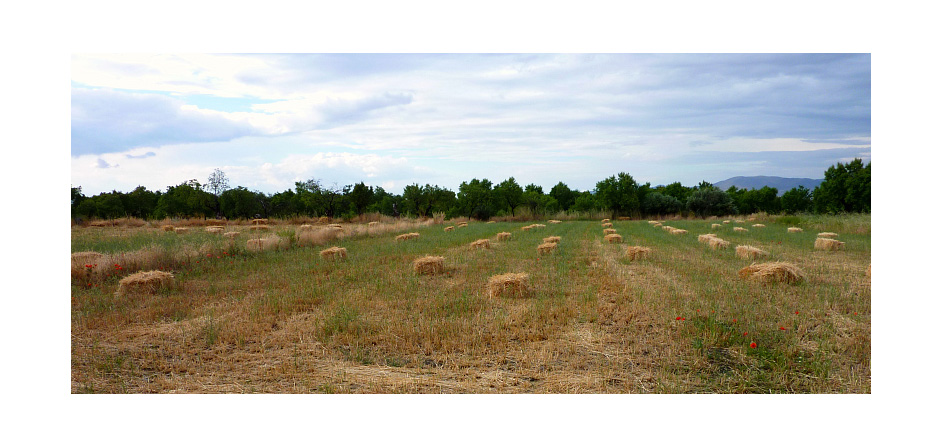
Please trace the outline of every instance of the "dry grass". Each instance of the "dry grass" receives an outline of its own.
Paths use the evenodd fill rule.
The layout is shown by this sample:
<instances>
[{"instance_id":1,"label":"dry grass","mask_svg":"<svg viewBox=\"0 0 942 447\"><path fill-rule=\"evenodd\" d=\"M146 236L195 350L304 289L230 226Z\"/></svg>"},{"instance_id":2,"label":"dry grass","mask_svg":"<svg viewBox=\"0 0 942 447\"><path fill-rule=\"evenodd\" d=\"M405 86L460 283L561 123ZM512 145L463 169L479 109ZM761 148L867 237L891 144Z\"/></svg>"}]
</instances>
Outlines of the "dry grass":
<instances>
[{"instance_id":1,"label":"dry grass","mask_svg":"<svg viewBox=\"0 0 942 447\"><path fill-rule=\"evenodd\" d=\"M712 238L708 241L711 249L717 250L718 249L724 249L729 248L730 244L729 242L720 238Z\"/></svg>"},{"instance_id":2,"label":"dry grass","mask_svg":"<svg viewBox=\"0 0 942 447\"><path fill-rule=\"evenodd\" d=\"M818 237L825 238L829 238L833 239L838 237L840 236L836 233L830 232L822 232L817 234Z\"/></svg>"},{"instance_id":3,"label":"dry grass","mask_svg":"<svg viewBox=\"0 0 942 447\"><path fill-rule=\"evenodd\" d=\"M344 233L342 229L334 227L307 227L301 226L296 232L296 237L297 245L302 246L311 246L324 244L344 237Z\"/></svg>"},{"instance_id":4,"label":"dry grass","mask_svg":"<svg viewBox=\"0 0 942 447\"><path fill-rule=\"evenodd\" d=\"M729 224L732 222L729 220L725 220L721 223L725 224Z\"/></svg>"},{"instance_id":5,"label":"dry grass","mask_svg":"<svg viewBox=\"0 0 942 447\"><path fill-rule=\"evenodd\" d=\"M606 218L604 219L603 219L600 221L604 224L605 223L609 223L610 221L610 219Z\"/></svg>"},{"instance_id":6,"label":"dry grass","mask_svg":"<svg viewBox=\"0 0 942 447\"><path fill-rule=\"evenodd\" d=\"M448 226L444 228L444 231L452 231L456 228L453 226Z\"/></svg>"},{"instance_id":7,"label":"dry grass","mask_svg":"<svg viewBox=\"0 0 942 447\"><path fill-rule=\"evenodd\" d=\"M618 231L612 228L605 228L603 231L603 235L614 234L618 233L616 232Z\"/></svg>"},{"instance_id":8,"label":"dry grass","mask_svg":"<svg viewBox=\"0 0 942 447\"><path fill-rule=\"evenodd\" d=\"M548 220L548 223L553 224L558 224L562 222L558 220L557 220Z\"/></svg>"},{"instance_id":9,"label":"dry grass","mask_svg":"<svg viewBox=\"0 0 942 447\"><path fill-rule=\"evenodd\" d=\"M610 244L621 243L622 241L622 236L617 234L610 234L604 236L605 241L609 242Z\"/></svg>"},{"instance_id":10,"label":"dry grass","mask_svg":"<svg viewBox=\"0 0 942 447\"><path fill-rule=\"evenodd\" d=\"M381 223L376 221L372 221L368 223L369 228L370 227L374 227L380 224Z\"/></svg>"},{"instance_id":11,"label":"dry grass","mask_svg":"<svg viewBox=\"0 0 942 447\"><path fill-rule=\"evenodd\" d=\"M174 285L174 275L168 272L160 271L144 271L135 273L121 279L117 290L115 296L125 296L134 293L139 293L150 294L155 293L161 289L169 288Z\"/></svg>"},{"instance_id":12,"label":"dry grass","mask_svg":"<svg viewBox=\"0 0 942 447\"><path fill-rule=\"evenodd\" d=\"M754 259L762 257L766 257L770 256L768 252L752 246L744 245L738 245L735 249L736 255L741 258L746 259Z\"/></svg>"},{"instance_id":13,"label":"dry grass","mask_svg":"<svg viewBox=\"0 0 942 447\"><path fill-rule=\"evenodd\" d=\"M720 224L715 223L711 225L711 229L721 228L723 226Z\"/></svg>"},{"instance_id":14,"label":"dry grass","mask_svg":"<svg viewBox=\"0 0 942 447\"><path fill-rule=\"evenodd\" d=\"M225 231L224 227L218 226L209 226L205 228L205 231L212 234L219 234L224 232Z\"/></svg>"},{"instance_id":15,"label":"dry grass","mask_svg":"<svg viewBox=\"0 0 942 447\"><path fill-rule=\"evenodd\" d=\"M425 256L415 260L413 263L413 269L416 274L438 274L444 272L444 257L440 256Z\"/></svg>"},{"instance_id":16,"label":"dry grass","mask_svg":"<svg viewBox=\"0 0 942 447\"><path fill-rule=\"evenodd\" d=\"M698 242L703 243L708 243L712 239L717 238L717 234L708 233L710 234L704 234L698 235Z\"/></svg>"},{"instance_id":17,"label":"dry grass","mask_svg":"<svg viewBox=\"0 0 942 447\"><path fill-rule=\"evenodd\" d=\"M327 260L339 260L347 258L347 250L346 248L334 246L330 248L320 251L320 257Z\"/></svg>"},{"instance_id":18,"label":"dry grass","mask_svg":"<svg viewBox=\"0 0 942 447\"><path fill-rule=\"evenodd\" d=\"M467 227L468 225L468 223L466 222L461 222L456 226L459 228Z\"/></svg>"},{"instance_id":19,"label":"dry grass","mask_svg":"<svg viewBox=\"0 0 942 447\"><path fill-rule=\"evenodd\" d=\"M489 278L487 284L487 290L489 298L502 297L527 297L530 293L529 281L530 277L528 273L507 273L505 274L495 275Z\"/></svg>"},{"instance_id":20,"label":"dry grass","mask_svg":"<svg viewBox=\"0 0 942 447\"><path fill-rule=\"evenodd\" d=\"M735 227L732 229L736 232L748 232L748 229L747 229L740 227Z\"/></svg>"},{"instance_id":21,"label":"dry grass","mask_svg":"<svg viewBox=\"0 0 942 447\"><path fill-rule=\"evenodd\" d=\"M539 245L538 245L537 249L538 253L543 254L549 253L553 251L557 248L557 243L553 242L546 242Z\"/></svg>"},{"instance_id":22,"label":"dry grass","mask_svg":"<svg viewBox=\"0 0 942 447\"><path fill-rule=\"evenodd\" d=\"M175 227L172 225L166 224L168 225L162 225L162 230L166 232L173 232Z\"/></svg>"},{"instance_id":23,"label":"dry grass","mask_svg":"<svg viewBox=\"0 0 942 447\"><path fill-rule=\"evenodd\" d=\"M487 239L480 239L470 243L470 247L473 249L489 249L490 247L490 241Z\"/></svg>"},{"instance_id":24,"label":"dry grass","mask_svg":"<svg viewBox=\"0 0 942 447\"><path fill-rule=\"evenodd\" d=\"M655 225L659 223L660 222L653 220L647 222L650 223L648 224Z\"/></svg>"},{"instance_id":25,"label":"dry grass","mask_svg":"<svg viewBox=\"0 0 942 447\"><path fill-rule=\"evenodd\" d=\"M264 251L282 248L286 245L285 241L277 235L273 235L263 238L255 238L247 240L247 249L250 251Z\"/></svg>"},{"instance_id":26,"label":"dry grass","mask_svg":"<svg viewBox=\"0 0 942 447\"><path fill-rule=\"evenodd\" d=\"M413 233L409 233L401 234L395 237L396 242L397 241L403 241L417 238L421 235L419 233L411 232Z\"/></svg>"},{"instance_id":27,"label":"dry grass","mask_svg":"<svg viewBox=\"0 0 942 447\"><path fill-rule=\"evenodd\" d=\"M260 218L258 219L252 219L251 223L254 225L261 225L266 224L269 222L268 219Z\"/></svg>"},{"instance_id":28,"label":"dry grass","mask_svg":"<svg viewBox=\"0 0 942 447\"><path fill-rule=\"evenodd\" d=\"M815 250L836 251L842 249L846 243L833 239L825 238L819 238L815 239L814 248Z\"/></svg>"},{"instance_id":29,"label":"dry grass","mask_svg":"<svg viewBox=\"0 0 942 447\"><path fill-rule=\"evenodd\" d=\"M174 227L173 230L175 233L180 234L185 234L189 232L189 228L187 227Z\"/></svg>"},{"instance_id":30,"label":"dry grass","mask_svg":"<svg viewBox=\"0 0 942 447\"><path fill-rule=\"evenodd\" d=\"M251 231L258 232L270 231L271 229L269 225L259 224L261 225L254 225L249 227L250 232Z\"/></svg>"},{"instance_id":31,"label":"dry grass","mask_svg":"<svg viewBox=\"0 0 942 447\"><path fill-rule=\"evenodd\" d=\"M548 237L543 238L543 242L546 243L558 243L562 240L560 236L550 236Z\"/></svg>"},{"instance_id":32,"label":"dry grass","mask_svg":"<svg viewBox=\"0 0 942 447\"><path fill-rule=\"evenodd\" d=\"M641 246L630 246L626 248L626 257L631 261L645 259L649 258L652 252L652 248Z\"/></svg>"},{"instance_id":33,"label":"dry grass","mask_svg":"<svg viewBox=\"0 0 942 447\"><path fill-rule=\"evenodd\" d=\"M652 225L655 227L661 227L664 225L660 222L656 222Z\"/></svg>"},{"instance_id":34,"label":"dry grass","mask_svg":"<svg viewBox=\"0 0 942 447\"><path fill-rule=\"evenodd\" d=\"M613 226L613 224L609 222L605 222L607 223L603 223L602 226L604 228L612 228Z\"/></svg>"},{"instance_id":35,"label":"dry grass","mask_svg":"<svg viewBox=\"0 0 942 447\"><path fill-rule=\"evenodd\" d=\"M496 235L496 237L498 241L502 241L511 239L512 235L511 233L507 232L501 232Z\"/></svg>"},{"instance_id":36,"label":"dry grass","mask_svg":"<svg viewBox=\"0 0 942 447\"><path fill-rule=\"evenodd\" d=\"M688 231L684 229L680 229L674 228L670 230L670 234L675 235L679 235L686 234L689 232Z\"/></svg>"},{"instance_id":37,"label":"dry grass","mask_svg":"<svg viewBox=\"0 0 942 447\"><path fill-rule=\"evenodd\" d=\"M766 226L763 224L753 224L752 227L757 228L763 228Z\"/></svg>"},{"instance_id":38,"label":"dry grass","mask_svg":"<svg viewBox=\"0 0 942 447\"><path fill-rule=\"evenodd\" d=\"M793 264L782 262L768 262L770 263L754 264L740 269L738 273L740 278L756 279L764 283L782 282L790 284L798 283L804 280L805 276L803 271Z\"/></svg>"},{"instance_id":39,"label":"dry grass","mask_svg":"<svg viewBox=\"0 0 942 447\"><path fill-rule=\"evenodd\" d=\"M788 233L794 233L803 232L803 229L798 227L789 227L787 230Z\"/></svg>"}]
</instances>

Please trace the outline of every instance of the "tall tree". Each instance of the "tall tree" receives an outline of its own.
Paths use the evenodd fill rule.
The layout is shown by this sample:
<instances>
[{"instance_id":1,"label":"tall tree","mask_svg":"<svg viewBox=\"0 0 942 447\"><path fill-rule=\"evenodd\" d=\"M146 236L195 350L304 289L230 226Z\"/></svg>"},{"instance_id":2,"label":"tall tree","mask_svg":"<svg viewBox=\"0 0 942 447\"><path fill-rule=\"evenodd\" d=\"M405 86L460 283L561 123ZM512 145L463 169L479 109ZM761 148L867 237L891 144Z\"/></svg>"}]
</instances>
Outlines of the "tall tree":
<instances>
[{"instance_id":1,"label":"tall tree","mask_svg":"<svg viewBox=\"0 0 942 447\"><path fill-rule=\"evenodd\" d=\"M205 186L206 190L215 196L219 197L224 192L229 189L229 181L225 173L217 167L210 175Z\"/></svg>"},{"instance_id":2,"label":"tall tree","mask_svg":"<svg viewBox=\"0 0 942 447\"><path fill-rule=\"evenodd\" d=\"M578 191L573 191L564 183L561 181L551 189L549 195L556 199L559 206L562 210L567 211L572 207L578 194Z\"/></svg>"},{"instance_id":3,"label":"tall tree","mask_svg":"<svg viewBox=\"0 0 942 447\"><path fill-rule=\"evenodd\" d=\"M639 186L636 181L627 173L622 172L615 176L610 177L597 183L596 188L596 195L602 206L610 210L613 217L621 216L640 212Z\"/></svg>"},{"instance_id":4,"label":"tall tree","mask_svg":"<svg viewBox=\"0 0 942 447\"><path fill-rule=\"evenodd\" d=\"M870 172L870 163L864 166L861 159L855 159L849 163L845 164L839 162L825 171L825 179L813 192L814 207L817 212L826 213L855 212L869 212L871 199Z\"/></svg>"},{"instance_id":5,"label":"tall tree","mask_svg":"<svg viewBox=\"0 0 942 447\"><path fill-rule=\"evenodd\" d=\"M471 218L477 218L483 220L489 219L493 211L492 202L492 183L486 179L481 180L473 179L469 182L461 182L457 196L457 207L460 213Z\"/></svg>"},{"instance_id":6,"label":"tall tree","mask_svg":"<svg viewBox=\"0 0 942 447\"><path fill-rule=\"evenodd\" d=\"M512 176L494 187L494 195L500 201L500 205L505 206L510 210L511 216L515 216L515 210L522 202L524 191ZM531 186L535 185L528 185L528 191Z\"/></svg>"},{"instance_id":7,"label":"tall tree","mask_svg":"<svg viewBox=\"0 0 942 447\"><path fill-rule=\"evenodd\" d=\"M690 211L701 217L716 215L717 216L736 214L737 210L729 194L726 192L711 186L700 188L688 197L687 207Z\"/></svg>"},{"instance_id":8,"label":"tall tree","mask_svg":"<svg viewBox=\"0 0 942 447\"><path fill-rule=\"evenodd\" d=\"M805 187L800 185L787 191L782 195L781 200L782 211L789 214L810 211L813 205L811 191Z\"/></svg>"},{"instance_id":9,"label":"tall tree","mask_svg":"<svg viewBox=\"0 0 942 447\"><path fill-rule=\"evenodd\" d=\"M356 214L359 215L363 214L368 205L371 203L374 192L372 188L366 185L362 182L355 184L349 194L350 200Z\"/></svg>"}]
</instances>

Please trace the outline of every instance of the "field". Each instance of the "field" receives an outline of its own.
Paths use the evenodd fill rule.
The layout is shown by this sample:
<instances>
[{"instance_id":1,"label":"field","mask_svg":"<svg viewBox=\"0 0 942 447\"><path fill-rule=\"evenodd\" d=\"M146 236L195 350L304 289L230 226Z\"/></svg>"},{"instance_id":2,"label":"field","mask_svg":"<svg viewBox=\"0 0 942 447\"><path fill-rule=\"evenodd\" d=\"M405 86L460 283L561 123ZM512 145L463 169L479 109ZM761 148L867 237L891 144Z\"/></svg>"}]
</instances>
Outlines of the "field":
<instances>
[{"instance_id":1,"label":"field","mask_svg":"<svg viewBox=\"0 0 942 447\"><path fill-rule=\"evenodd\" d=\"M72 265L71 384L72 393L871 393L870 216L780 218L762 215L735 219L665 220L660 227L646 221L612 221L619 243L607 243L600 221L526 222L384 221L371 225L342 223L340 232L315 223L306 234L288 222L270 222L268 230L253 231L247 223L223 226L240 234L231 238L192 225L187 233L166 232L158 225L72 228L72 253L95 251L103 256ZM750 264L778 261L794 264L805 276L798 283L766 283L737 274ZM174 273L173 283L152 290L119 292L119 280L137 271L158 269ZM528 273L527 292L516 296L488 294L488 278L505 273ZM412 263L424 256L443 256L441 272L417 274ZM833 232L844 245L835 251L814 250L818 232ZM736 245L751 245L769 254L754 261L737 257ZM730 243L727 248L712 248L697 237L710 232ZM322 258L320 251L335 246L346 248L346 257ZM649 255L629 260L628 246L650 247ZM560 237L554 250L540 253L537 248L549 236ZM248 240L276 236L280 242L250 244ZM396 235L415 232L420 236L398 241ZM473 242L487 238L489 247L471 247ZM687 234L672 234L662 226L686 230ZM497 240L500 232L512 233L509 239Z\"/></svg>"}]
</instances>

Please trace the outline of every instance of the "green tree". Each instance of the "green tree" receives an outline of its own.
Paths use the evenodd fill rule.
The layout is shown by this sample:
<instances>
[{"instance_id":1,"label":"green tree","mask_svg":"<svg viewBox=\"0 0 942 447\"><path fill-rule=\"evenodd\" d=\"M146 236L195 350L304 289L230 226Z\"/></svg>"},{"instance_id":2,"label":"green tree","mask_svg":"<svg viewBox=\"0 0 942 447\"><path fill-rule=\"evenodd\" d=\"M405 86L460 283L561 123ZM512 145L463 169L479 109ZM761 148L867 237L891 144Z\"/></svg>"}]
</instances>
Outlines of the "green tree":
<instances>
[{"instance_id":1,"label":"green tree","mask_svg":"<svg viewBox=\"0 0 942 447\"><path fill-rule=\"evenodd\" d=\"M80 216L80 213L78 213L78 208L81 203L88 198L82 193L82 187L71 187L71 217L74 219Z\"/></svg>"},{"instance_id":2,"label":"green tree","mask_svg":"<svg viewBox=\"0 0 942 447\"><path fill-rule=\"evenodd\" d=\"M718 216L736 214L737 210L729 194L712 186L705 188L699 188L688 198L687 207L690 211L701 217L711 216L715 215Z\"/></svg>"},{"instance_id":3,"label":"green tree","mask_svg":"<svg viewBox=\"0 0 942 447\"><path fill-rule=\"evenodd\" d=\"M562 210L567 211L573 206L578 195L578 191L574 191L568 187L565 183L560 182L551 189L549 195L553 197L557 201L558 205Z\"/></svg>"},{"instance_id":4,"label":"green tree","mask_svg":"<svg viewBox=\"0 0 942 447\"><path fill-rule=\"evenodd\" d=\"M683 208L683 203L675 197L658 192L652 191L646 195L643 204L643 209L646 214L653 215L657 215L678 214Z\"/></svg>"},{"instance_id":5,"label":"green tree","mask_svg":"<svg viewBox=\"0 0 942 447\"><path fill-rule=\"evenodd\" d=\"M693 191L693 188L684 187L680 182L676 182L663 186L655 187L655 191L675 198L682 203L685 203Z\"/></svg>"},{"instance_id":6,"label":"green tree","mask_svg":"<svg viewBox=\"0 0 942 447\"><path fill-rule=\"evenodd\" d=\"M362 182L355 184L349 194L349 199L353 207L354 211L357 215L361 215L366 209L372 201L374 192L371 186L370 188Z\"/></svg>"},{"instance_id":7,"label":"green tree","mask_svg":"<svg viewBox=\"0 0 942 447\"><path fill-rule=\"evenodd\" d=\"M782 211L786 213L791 214L810 211L813 204L811 191L805 187L800 185L785 192L781 198L781 203Z\"/></svg>"},{"instance_id":8,"label":"green tree","mask_svg":"<svg viewBox=\"0 0 942 447\"><path fill-rule=\"evenodd\" d=\"M224 192L229 189L229 181L225 173L219 169L217 167L210 175L205 186L206 191L218 197Z\"/></svg>"},{"instance_id":9,"label":"green tree","mask_svg":"<svg viewBox=\"0 0 942 447\"><path fill-rule=\"evenodd\" d=\"M212 215L217 207L217 198L211 194L203 190L198 182L194 179L175 186L168 187L167 193L161 195L158 201L155 213L158 218L165 216L186 217L204 217Z\"/></svg>"},{"instance_id":10,"label":"green tree","mask_svg":"<svg viewBox=\"0 0 942 447\"><path fill-rule=\"evenodd\" d=\"M628 174L623 172L615 176L610 177L597 183L596 188L596 195L600 204L612 212L612 217L621 216L640 212L639 184Z\"/></svg>"},{"instance_id":11,"label":"green tree","mask_svg":"<svg viewBox=\"0 0 942 447\"><path fill-rule=\"evenodd\" d=\"M821 213L860 212L869 212L871 199L870 172L870 163L864 166L861 159L855 159L849 163L845 164L839 162L825 171L825 179L813 192L814 210Z\"/></svg>"},{"instance_id":12,"label":"green tree","mask_svg":"<svg viewBox=\"0 0 942 447\"><path fill-rule=\"evenodd\" d=\"M147 190L144 186L139 186L130 193L124 195L125 200L123 202L125 210L129 215L140 218L147 218L152 217L156 209L160 194Z\"/></svg>"},{"instance_id":13,"label":"green tree","mask_svg":"<svg viewBox=\"0 0 942 447\"><path fill-rule=\"evenodd\" d=\"M256 194L241 186L221 192L219 199L221 213L228 219L243 218L251 218L257 215L263 214L263 210L256 197Z\"/></svg>"},{"instance_id":14,"label":"green tree","mask_svg":"<svg viewBox=\"0 0 942 447\"><path fill-rule=\"evenodd\" d=\"M570 209L579 212L591 212L600 210L602 207L596 198L595 195L588 191L585 191L578 194L573 205Z\"/></svg>"},{"instance_id":15,"label":"green tree","mask_svg":"<svg viewBox=\"0 0 942 447\"><path fill-rule=\"evenodd\" d=\"M459 213L469 218L477 218L481 220L488 220L493 213L492 194L492 183L486 179L481 180L473 179L469 182L462 182L459 187L456 205Z\"/></svg>"},{"instance_id":16,"label":"green tree","mask_svg":"<svg viewBox=\"0 0 942 447\"><path fill-rule=\"evenodd\" d=\"M512 176L510 178L502 182L494 187L494 197L498 200L501 207L505 206L510 209L511 216L515 216L515 209L522 203L524 191ZM528 185L528 192L530 191L530 187L535 185Z\"/></svg>"}]
</instances>

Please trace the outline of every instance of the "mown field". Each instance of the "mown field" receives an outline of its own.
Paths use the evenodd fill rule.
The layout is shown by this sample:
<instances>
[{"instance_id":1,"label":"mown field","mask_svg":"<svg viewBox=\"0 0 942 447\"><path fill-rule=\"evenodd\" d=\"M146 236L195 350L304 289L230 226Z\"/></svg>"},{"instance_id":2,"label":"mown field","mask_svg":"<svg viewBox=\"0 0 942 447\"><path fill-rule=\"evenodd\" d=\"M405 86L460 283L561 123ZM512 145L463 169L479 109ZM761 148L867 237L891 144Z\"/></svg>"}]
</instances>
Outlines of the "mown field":
<instances>
[{"instance_id":1,"label":"mown field","mask_svg":"<svg viewBox=\"0 0 942 447\"><path fill-rule=\"evenodd\" d=\"M530 222L476 222L445 232L454 222L384 222L369 228L364 224L343 224L345 238L298 245L295 225L274 223L266 234L280 235L282 244L263 251L246 249L252 234L244 225L233 240L195 227L185 234L162 231L159 226L72 228L72 252L96 251L108 265L91 264L72 273L71 386L73 393L865 393L871 391L870 216L784 218L758 216L712 228L720 219L663 221L688 233L675 235L644 221L613 221L622 243L606 243L600 221L568 221L523 231ZM804 272L803 282L765 284L736 274L754 261L739 258L733 249L743 243L767 251L769 256L754 262L780 261L794 264ZM175 284L152 292L116 294L119 279L139 269L155 267L174 273ZM487 283L491 275L529 273L529 295L522 297L488 296ZM444 273L416 275L412 261L425 255L444 256ZM814 250L817 232L835 232L845 247L836 251ZM728 249L713 249L697 239L710 232L731 243ZM329 260L319 257L320 250L336 245L347 249L346 259ZM555 252L540 254L536 248L548 235L561 237ZM626 246L651 247L648 259L627 260ZM396 234L419 232L419 238L397 242ZM489 238L490 248L471 248L471 242ZM510 240L497 241L498 232L512 232ZM794 225L805 231L788 233Z\"/></svg>"}]
</instances>

